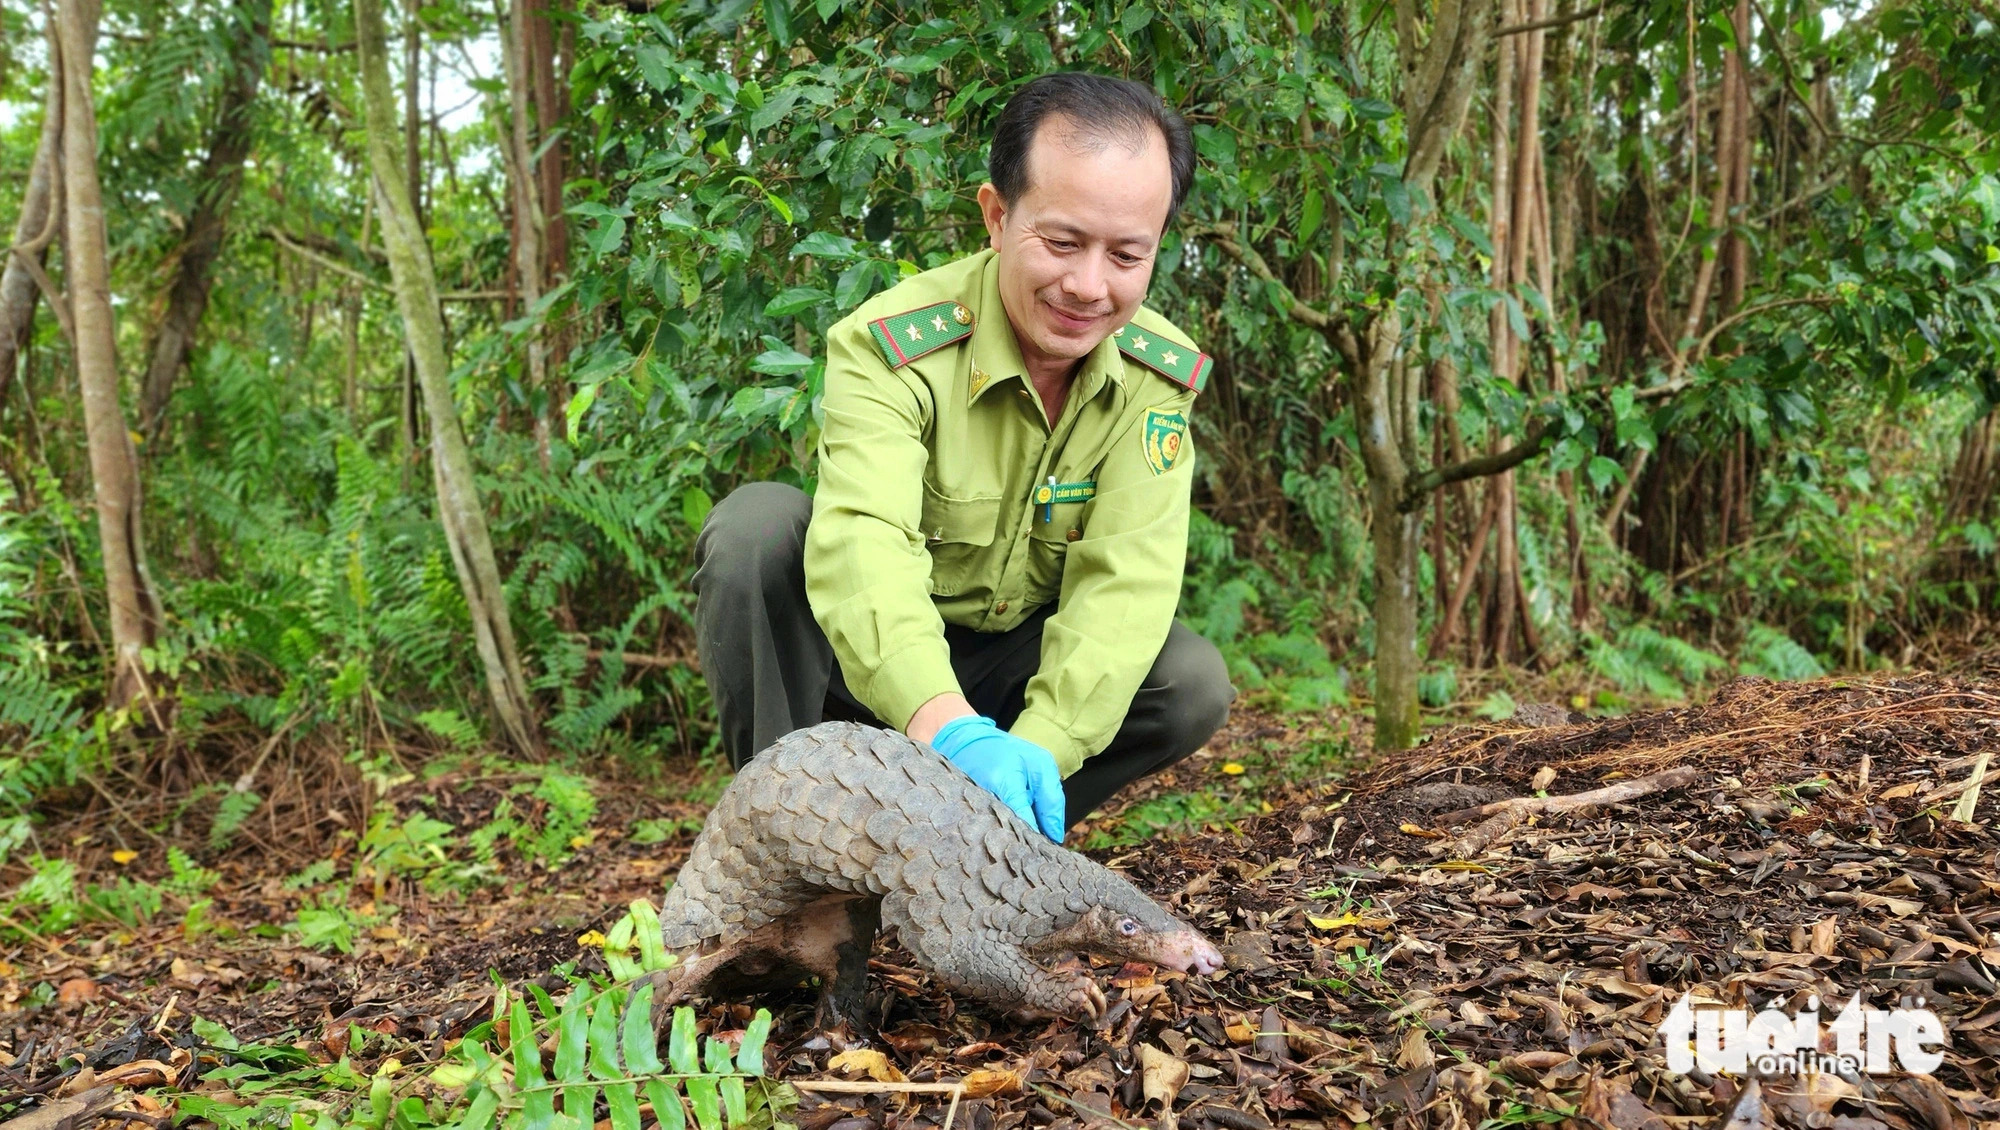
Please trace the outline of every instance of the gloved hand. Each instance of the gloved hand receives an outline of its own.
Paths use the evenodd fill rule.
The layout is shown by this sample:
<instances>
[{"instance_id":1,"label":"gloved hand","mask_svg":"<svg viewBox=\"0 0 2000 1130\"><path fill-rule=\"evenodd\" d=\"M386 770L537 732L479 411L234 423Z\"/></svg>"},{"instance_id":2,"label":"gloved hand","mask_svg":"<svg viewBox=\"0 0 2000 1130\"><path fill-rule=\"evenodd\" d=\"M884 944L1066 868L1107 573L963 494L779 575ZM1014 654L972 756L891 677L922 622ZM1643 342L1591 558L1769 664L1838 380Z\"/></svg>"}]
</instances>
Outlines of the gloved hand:
<instances>
[{"instance_id":1,"label":"gloved hand","mask_svg":"<svg viewBox=\"0 0 2000 1130\"><path fill-rule=\"evenodd\" d=\"M944 723L928 744L1031 825L1037 826L1050 840L1061 844L1064 834L1065 796L1054 756L1036 744L1001 730L992 719L981 715L965 715Z\"/></svg>"}]
</instances>

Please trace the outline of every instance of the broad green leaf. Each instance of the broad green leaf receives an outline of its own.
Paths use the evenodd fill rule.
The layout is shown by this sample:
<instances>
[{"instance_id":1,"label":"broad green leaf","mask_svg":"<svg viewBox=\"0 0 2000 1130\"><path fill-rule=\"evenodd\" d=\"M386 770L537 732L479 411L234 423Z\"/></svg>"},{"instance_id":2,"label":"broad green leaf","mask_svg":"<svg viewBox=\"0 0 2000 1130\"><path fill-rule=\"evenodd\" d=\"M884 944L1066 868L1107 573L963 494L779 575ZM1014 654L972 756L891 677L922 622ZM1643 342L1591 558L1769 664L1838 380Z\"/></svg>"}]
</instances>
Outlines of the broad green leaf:
<instances>
[{"instance_id":1,"label":"broad green leaf","mask_svg":"<svg viewBox=\"0 0 2000 1130\"><path fill-rule=\"evenodd\" d=\"M623 1075L619 1062L619 1021L621 1010L630 998L630 991L622 986L604 990L591 1004L588 1028L588 1065L591 1077L602 1080L618 1079Z\"/></svg>"},{"instance_id":2,"label":"broad green leaf","mask_svg":"<svg viewBox=\"0 0 2000 1130\"><path fill-rule=\"evenodd\" d=\"M777 350L768 350L756 356L750 365L751 371L778 376L788 376L808 368L812 363L812 358L788 348Z\"/></svg>"},{"instance_id":3,"label":"broad green leaf","mask_svg":"<svg viewBox=\"0 0 2000 1130\"><path fill-rule=\"evenodd\" d=\"M772 1025L772 1016L768 1010L760 1008L746 1027L736 1058L737 1070L751 1076L762 1076L764 1072L764 1051Z\"/></svg>"},{"instance_id":4,"label":"broad green leaf","mask_svg":"<svg viewBox=\"0 0 2000 1130\"><path fill-rule=\"evenodd\" d=\"M647 899L633 900L629 907L634 923L635 939L639 947L641 963L646 971L655 972L669 968L676 963L675 958L665 950L662 930L656 910ZM683 514L686 516L688 501L683 497Z\"/></svg>"},{"instance_id":5,"label":"broad green leaf","mask_svg":"<svg viewBox=\"0 0 2000 1130\"><path fill-rule=\"evenodd\" d=\"M1590 461L1587 472L1595 489L1602 491L1614 482L1623 481L1625 474L1623 469L1616 461L1603 456L1595 456Z\"/></svg>"},{"instance_id":6,"label":"broad green leaf","mask_svg":"<svg viewBox=\"0 0 2000 1130\"><path fill-rule=\"evenodd\" d=\"M227 1028L215 1022L200 1018L196 1018L191 1021L191 1030L202 1043L210 1047L223 1050L235 1050L240 1047L239 1042Z\"/></svg>"},{"instance_id":7,"label":"broad green leaf","mask_svg":"<svg viewBox=\"0 0 2000 1130\"><path fill-rule=\"evenodd\" d=\"M482 1085L470 1092L471 1100L454 1130L484 1130L497 1124L497 1116L501 1103L501 1097L497 1090L490 1086Z\"/></svg>"},{"instance_id":8,"label":"broad green leaf","mask_svg":"<svg viewBox=\"0 0 2000 1130\"><path fill-rule=\"evenodd\" d=\"M780 47L789 47L792 37L791 21L792 17L789 0L764 0L763 7L767 26Z\"/></svg>"},{"instance_id":9,"label":"broad green leaf","mask_svg":"<svg viewBox=\"0 0 2000 1130\"><path fill-rule=\"evenodd\" d=\"M698 1130L723 1130L718 1092L717 1081L712 1075L693 1075L684 1081L689 1103L693 1110Z\"/></svg>"},{"instance_id":10,"label":"broad green leaf","mask_svg":"<svg viewBox=\"0 0 2000 1130\"><path fill-rule=\"evenodd\" d=\"M574 986L562 1004L562 1016L556 1017L556 1082L580 1082L584 1076L584 1059L588 1053L588 1039L590 1035L590 998L586 998L583 986Z\"/></svg>"},{"instance_id":11,"label":"broad green leaf","mask_svg":"<svg viewBox=\"0 0 2000 1130\"><path fill-rule=\"evenodd\" d=\"M838 260L852 259L859 254L858 245L850 238L826 231L815 231L793 245L790 253L794 258L806 255Z\"/></svg>"},{"instance_id":12,"label":"broad green leaf","mask_svg":"<svg viewBox=\"0 0 2000 1130\"><path fill-rule=\"evenodd\" d=\"M699 530L713 506L713 502L707 492L698 486L690 486L682 494L681 512L684 519L690 528ZM620 922L630 922L629 917Z\"/></svg>"},{"instance_id":13,"label":"broad green leaf","mask_svg":"<svg viewBox=\"0 0 2000 1130\"><path fill-rule=\"evenodd\" d=\"M706 1071L719 1075L735 1071L731 1050L728 1045L721 1040L712 1037L704 1041L704 1058Z\"/></svg>"},{"instance_id":14,"label":"broad green leaf","mask_svg":"<svg viewBox=\"0 0 2000 1130\"><path fill-rule=\"evenodd\" d=\"M657 1034L652 1021L654 989L651 979L639 982L632 993L621 1028L621 1041L626 1068L636 1074L647 1075L659 1073L664 1069L657 1052Z\"/></svg>"},{"instance_id":15,"label":"broad green leaf","mask_svg":"<svg viewBox=\"0 0 2000 1130\"><path fill-rule=\"evenodd\" d=\"M1307 244L1317 232L1322 222L1324 213L1324 198L1317 188L1308 189L1304 198L1297 238L1299 243Z\"/></svg>"},{"instance_id":16,"label":"broad green leaf","mask_svg":"<svg viewBox=\"0 0 2000 1130\"><path fill-rule=\"evenodd\" d=\"M593 1084L577 1083L561 1087L563 1115L578 1127L595 1126L594 1112L600 1088Z\"/></svg>"},{"instance_id":17,"label":"broad green leaf","mask_svg":"<svg viewBox=\"0 0 2000 1130\"><path fill-rule=\"evenodd\" d=\"M744 1079L740 1076L730 1075L720 1079L718 1084L729 1127L741 1128L749 1121Z\"/></svg>"},{"instance_id":18,"label":"broad green leaf","mask_svg":"<svg viewBox=\"0 0 2000 1130\"><path fill-rule=\"evenodd\" d=\"M609 1114L609 1119L613 1130L640 1130L642 1122L637 1096L638 1084L628 1082L611 1085L603 1088Z\"/></svg>"},{"instance_id":19,"label":"broad green leaf","mask_svg":"<svg viewBox=\"0 0 2000 1130\"><path fill-rule=\"evenodd\" d=\"M832 295L820 288L809 286L792 286L782 291L767 303L763 312L767 317L785 317L832 302Z\"/></svg>"},{"instance_id":20,"label":"broad green leaf","mask_svg":"<svg viewBox=\"0 0 2000 1130\"><path fill-rule=\"evenodd\" d=\"M577 444L581 420L596 401L599 385L595 384L578 385L565 407L566 433L568 441L572 446Z\"/></svg>"},{"instance_id":21,"label":"broad green leaf","mask_svg":"<svg viewBox=\"0 0 2000 1130\"><path fill-rule=\"evenodd\" d=\"M620 917L606 933L602 948L608 969L614 979L621 982L631 981L640 976L644 969L630 956L633 940L634 923L629 913Z\"/></svg>"},{"instance_id":22,"label":"broad green leaf","mask_svg":"<svg viewBox=\"0 0 2000 1130\"><path fill-rule=\"evenodd\" d=\"M685 1130L686 1120L684 1105L679 1093L669 1080L654 1079L647 1082L644 1090L661 1130Z\"/></svg>"},{"instance_id":23,"label":"broad green leaf","mask_svg":"<svg viewBox=\"0 0 2000 1130\"><path fill-rule=\"evenodd\" d=\"M553 1125L555 1116L555 1096L553 1091L539 1089L546 1081L537 1044L537 1035L525 999L517 997L512 1003L509 1015L509 1036L515 1070L513 1084L520 1095L524 1127L544 1128Z\"/></svg>"},{"instance_id":24,"label":"broad green leaf","mask_svg":"<svg viewBox=\"0 0 2000 1130\"><path fill-rule=\"evenodd\" d=\"M697 1045L698 1038L693 1010L686 1005L675 1007L668 1044L668 1061L675 1073L683 1075L692 1075L700 1070L699 1053Z\"/></svg>"}]
</instances>

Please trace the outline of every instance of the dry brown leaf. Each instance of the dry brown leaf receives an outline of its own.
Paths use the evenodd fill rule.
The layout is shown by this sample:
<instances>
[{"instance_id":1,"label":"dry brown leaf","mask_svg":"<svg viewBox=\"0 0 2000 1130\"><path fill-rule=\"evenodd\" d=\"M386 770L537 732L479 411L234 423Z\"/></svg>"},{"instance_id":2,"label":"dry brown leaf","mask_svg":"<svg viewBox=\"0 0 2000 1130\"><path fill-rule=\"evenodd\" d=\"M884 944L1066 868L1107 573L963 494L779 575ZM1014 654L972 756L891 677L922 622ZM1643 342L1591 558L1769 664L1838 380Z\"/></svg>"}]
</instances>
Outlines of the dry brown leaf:
<instances>
[{"instance_id":1,"label":"dry brown leaf","mask_svg":"<svg viewBox=\"0 0 2000 1130\"><path fill-rule=\"evenodd\" d=\"M1531 791L1541 792L1547 789L1556 779L1557 771L1554 767L1545 765L1537 769L1530 782Z\"/></svg>"},{"instance_id":2,"label":"dry brown leaf","mask_svg":"<svg viewBox=\"0 0 2000 1130\"><path fill-rule=\"evenodd\" d=\"M1922 903L1912 900L1861 892L1853 894L1853 905L1863 909L1883 909L1897 917L1908 917L1921 913L1925 907Z\"/></svg>"},{"instance_id":3,"label":"dry brown leaf","mask_svg":"<svg viewBox=\"0 0 2000 1130\"><path fill-rule=\"evenodd\" d=\"M1929 1076L1912 1076L1889 1085L1886 1089L1914 1112L1933 1130L1971 1130L1971 1121L1952 1100L1941 1083Z\"/></svg>"},{"instance_id":4,"label":"dry brown leaf","mask_svg":"<svg viewBox=\"0 0 2000 1130\"><path fill-rule=\"evenodd\" d=\"M1404 823L1399 826L1399 831L1405 834L1426 839L1445 839L1445 833L1426 828L1413 823Z\"/></svg>"},{"instance_id":5,"label":"dry brown leaf","mask_svg":"<svg viewBox=\"0 0 2000 1130\"><path fill-rule=\"evenodd\" d=\"M1156 980L1156 968L1152 965L1127 962L1109 982L1112 987L1129 989L1153 985Z\"/></svg>"},{"instance_id":6,"label":"dry brown leaf","mask_svg":"<svg viewBox=\"0 0 2000 1130\"><path fill-rule=\"evenodd\" d=\"M1829 916L1814 923L1811 927L1808 948L1812 954L1828 957L1834 956L1838 932L1838 921L1835 917Z\"/></svg>"},{"instance_id":7,"label":"dry brown leaf","mask_svg":"<svg viewBox=\"0 0 2000 1130\"><path fill-rule=\"evenodd\" d=\"M963 1080L965 1098L978 1098L1020 1092L1022 1085L1022 1077L1013 1071L997 1068L983 1068L972 1071Z\"/></svg>"},{"instance_id":8,"label":"dry brown leaf","mask_svg":"<svg viewBox=\"0 0 2000 1130\"><path fill-rule=\"evenodd\" d=\"M1412 1026L1403 1035L1395 1061L1399 1067L1412 1070L1431 1067L1435 1061L1435 1055L1428 1038L1428 1030L1420 1026Z\"/></svg>"},{"instance_id":9,"label":"dry brown leaf","mask_svg":"<svg viewBox=\"0 0 2000 1130\"><path fill-rule=\"evenodd\" d=\"M107 1069L99 1074L97 1080L99 1085L115 1085L135 1089L141 1089L169 1085L178 1073L167 1064L156 1059L145 1059L132 1061Z\"/></svg>"},{"instance_id":10,"label":"dry brown leaf","mask_svg":"<svg viewBox=\"0 0 2000 1130\"><path fill-rule=\"evenodd\" d=\"M1915 781L1896 786L1885 790L1879 794L1877 799L1884 800L1889 800L1906 798L1914 795L1918 790L1920 783Z\"/></svg>"},{"instance_id":11,"label":"dry brown leaf","mask_svg":"<svg viewBox=\"0 0 2000 1130\"><path fill-rule=\"evenodd\" d=\"M894 1064L890 1063L884 1053L876 1049L854 1048L839 1053L830 1058L827 1065L828 1070L846 1072L852 1074L864 1074L879 1082L904 1082L906 1077Z\"/></svg>"},{"instance_id":12,"label":"dry brown leaf","mask_svg":"<svg viewBox=\"0 0 2000 1130\"><path fill-rule=\"evenodd\" d=\"M65 1007L75 1007L99 1000L102 994L96 982L88 978L72 978L61 983L57 992L58 1005Z\"/></svg>"},{"instance_id":13,"label":"dry brown leaf","mask_svg":"<svg viewBox=\"0 0 2000 1130\"><path fill-rule=\"evenodd\" d=\"M1588 882L1580 882L1568 888L1564 896L1564 901L1577 901L1583 898L1592 897L1605 901L1616 901L1626 898L1626 892L1618 889Z\"/></svg>"},{"instance_id":14,"label":"dry brown leaf","mask_svg":"<svg viewBox=\"0 0 2000 1130\"><path fill-rule=\"evenodd\" d=\"M1189 1078L1190 1070L1188 1062L1148 1044L1141 1044L1138 1049L1142 1072L1142 1090L1147 1102L1159 1101L1162 1110L1169 1110Z\"/></svg>"},{"instance_id":15,"label":"dry brown leaf","mask_svg":"<svg viewBox=\"0 0 2000 1130\"><path fill-rule=\"evenodd\" d=\"M891 1031L881 1032L883 1039L899 1052L907 1055L929 1051L951 1037L951 1033L935 1026L918 1023L906 1023Z\"/></svg>"},{"instance_id":16,"label":"dry brown leaf","mask_svg":"<svg viewBox=\"0 0 2000 1130\"><path fill-rule=\"evenodd\" d=\"M1257 1033L1256 1025L1240 1020L1225 1027L1225 1034L1232 1044L1248 1045L1255 1040Z\"/></svg>"}]
</instances>

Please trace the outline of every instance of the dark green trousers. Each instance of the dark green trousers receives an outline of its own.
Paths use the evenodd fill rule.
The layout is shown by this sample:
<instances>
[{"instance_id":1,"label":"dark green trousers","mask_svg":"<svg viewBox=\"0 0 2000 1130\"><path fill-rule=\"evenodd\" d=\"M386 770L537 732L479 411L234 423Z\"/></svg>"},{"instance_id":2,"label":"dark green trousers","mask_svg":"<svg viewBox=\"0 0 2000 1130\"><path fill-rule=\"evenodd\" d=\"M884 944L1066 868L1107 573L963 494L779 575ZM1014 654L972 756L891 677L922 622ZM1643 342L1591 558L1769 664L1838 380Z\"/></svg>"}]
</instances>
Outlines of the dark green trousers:
<instances>
[{"instance_id":1,"label":"dark green trousers","mask_svg":"<svg viewBox=\"0 0 2000 1130\"><path fill-rule=\"evenodd\" d=\"M700 661L719 715L723 745L737 768L786 733L832 718L884 726L849 692L828 642L810 612L805 589L803 548L812 502L802 491L780 483L754 483L735 490L712 510L696 542L696 632ZM1067 824L1075 824L1129 782L1168 767L1201 747L1223 724L1234 695L1219 651L1199 634L1176 622L1111 744L1065 780ZM1043 625L1056 608L1051 604L1006 633L983 633L947 624L945 634L955 672L973 708L1008 728L1023 709L1026 685L1039 668Z\"/></svg>"}]
</instances>

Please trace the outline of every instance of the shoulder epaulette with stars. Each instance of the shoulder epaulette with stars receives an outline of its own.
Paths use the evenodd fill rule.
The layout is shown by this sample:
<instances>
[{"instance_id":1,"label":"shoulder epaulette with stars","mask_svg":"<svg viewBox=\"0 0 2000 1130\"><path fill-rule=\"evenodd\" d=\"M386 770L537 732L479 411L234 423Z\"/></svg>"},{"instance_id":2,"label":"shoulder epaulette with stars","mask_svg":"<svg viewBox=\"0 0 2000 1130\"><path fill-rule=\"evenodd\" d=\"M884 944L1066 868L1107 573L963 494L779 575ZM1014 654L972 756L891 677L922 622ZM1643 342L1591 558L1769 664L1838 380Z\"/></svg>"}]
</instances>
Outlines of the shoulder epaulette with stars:
<instances>
[{"instance_id":1,"label":"shoulder epaulette with stars","mask_svg":"<svg viewBox=\"0 0 2000 1130\"><path fill-rule=\"evenodd\" d=\"M1113 337L1124 356L1151 369L1167 379L1196 393L1202 392L1213 362L1211 357L1196 350L1165 339L1147 336L1138 326L1129 325L1118 329Z\"/></svg>"},{"instance_id":2,"label":"shoulder epaulette with stars","mask_svg":"<svg viewBox=\"0 0 2000 1130\"><path fill-rule=\"evenodd\" d=\"M970 310L961 303L945 301L874 320L868 323L876 344L891 368L898 367L936 350L964 339L971 333L974 320Z\"/></svg>"}]
</instances>

